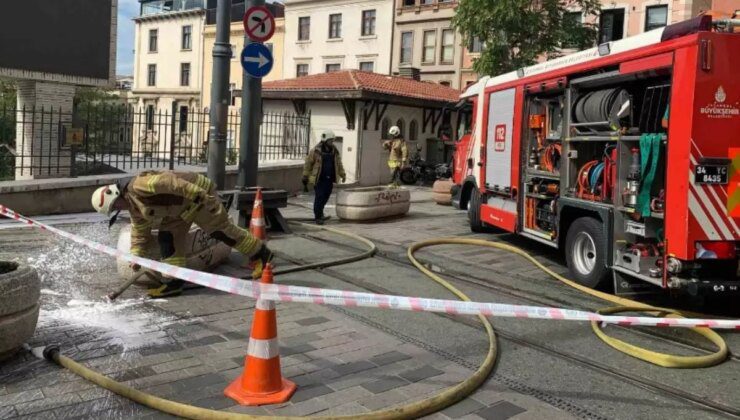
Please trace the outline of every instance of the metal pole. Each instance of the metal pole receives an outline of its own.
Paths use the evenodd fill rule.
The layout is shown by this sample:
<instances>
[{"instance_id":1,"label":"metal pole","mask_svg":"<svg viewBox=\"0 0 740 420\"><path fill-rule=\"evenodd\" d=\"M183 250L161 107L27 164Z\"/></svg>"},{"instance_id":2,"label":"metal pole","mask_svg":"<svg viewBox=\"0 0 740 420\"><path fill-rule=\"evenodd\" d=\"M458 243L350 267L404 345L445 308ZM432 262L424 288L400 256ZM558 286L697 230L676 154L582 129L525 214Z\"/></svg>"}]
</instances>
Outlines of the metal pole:
<instances>
[{"instance_id":1,"label":"metal pole","mask_svg":"<svg viewBox=\"0 0 740 420\"><path fill-rule=\"evenodd\" d=\"M216 38L213 50L213 68L211 86L209 141L207 177L215 183L218 189L223 189L225 185L225 169L227 126L227 116L229 101L230 62L232 55L230 40L231 0L218 0L217 7Z\"/></svg>"},{"instance_id":2,"label":"metal pole","mask_svg":"<svg viewBox=\"0 0 740 420\"><path fill-rule=\"evenodd\" d=\"M262 84L260 78L253 78L243 71L242 88L242 96L239 161L239 173L237 183L237 187L253 187L257 185L258 175L258 161L260 126L262 119L262 107L261 92ZM246 0L245 11L251 7L265 5L264 0ZM254 42L246 36L244 46Z\"/></svg>"}]
</instances>

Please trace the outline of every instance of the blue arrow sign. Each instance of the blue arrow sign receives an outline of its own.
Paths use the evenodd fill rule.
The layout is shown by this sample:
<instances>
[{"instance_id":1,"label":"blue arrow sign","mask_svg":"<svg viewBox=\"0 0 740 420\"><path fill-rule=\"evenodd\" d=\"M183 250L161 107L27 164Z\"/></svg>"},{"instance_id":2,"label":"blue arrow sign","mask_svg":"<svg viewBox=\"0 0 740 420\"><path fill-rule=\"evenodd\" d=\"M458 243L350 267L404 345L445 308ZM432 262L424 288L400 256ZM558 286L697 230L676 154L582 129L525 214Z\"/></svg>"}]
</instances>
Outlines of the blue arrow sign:
<instances>
[{"instance_id":1,"label":"blue arrow sign","mask_svg":"<svg viewBox=\"0 0 740 420\"><path fill-rule=\"evenodd\" d=\"M241 54L241 63L244 70L252 77L257 78L261 78L267 75L271 70L273 66L273 56L269 49L260 43L251 43L246 45Z\"/></svg>"}]
</instances>

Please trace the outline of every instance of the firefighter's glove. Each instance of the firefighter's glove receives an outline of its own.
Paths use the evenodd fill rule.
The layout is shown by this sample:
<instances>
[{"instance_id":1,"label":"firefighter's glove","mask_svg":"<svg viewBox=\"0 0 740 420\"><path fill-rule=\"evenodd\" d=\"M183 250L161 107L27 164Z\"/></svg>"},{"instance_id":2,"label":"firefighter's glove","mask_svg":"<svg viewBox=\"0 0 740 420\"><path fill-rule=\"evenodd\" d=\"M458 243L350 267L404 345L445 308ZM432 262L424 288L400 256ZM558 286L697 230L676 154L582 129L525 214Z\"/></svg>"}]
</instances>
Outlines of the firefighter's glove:
<instances>
[{"instance_id":1,"label":"firefighter's glove","mask_svg":"<svg viewBox=\"0 0 740 420\"><path fill-rule=\"evenodd\" d=\"M133 263L129 263L129 267L135 272L138 272L142 268L139 264Z\"/></svg>"},{"instance_id":2,"label":"firefighter's glove","mask_svg":"<svg viewBox=\"0 0 740 420\"><path fill-rule=\"evenodd\" d=\"M250 266L253 270L252 277L256 279L261 277L263 268L266 264L272 261L273 257L273 253L267 246L263 244L258 252L250 258Z\"/></svg>"},{"instance_id":3,"label":"firefighter's glove","mask_svg":"<svg viewBox=\"0 0 740 420\"><path fill-rule=\"evenodd\" d=\"M303 176L302 179L303 188L304 192L308 192L308 182L309 180L307 176Z\"/></svg>"}]
</instances>

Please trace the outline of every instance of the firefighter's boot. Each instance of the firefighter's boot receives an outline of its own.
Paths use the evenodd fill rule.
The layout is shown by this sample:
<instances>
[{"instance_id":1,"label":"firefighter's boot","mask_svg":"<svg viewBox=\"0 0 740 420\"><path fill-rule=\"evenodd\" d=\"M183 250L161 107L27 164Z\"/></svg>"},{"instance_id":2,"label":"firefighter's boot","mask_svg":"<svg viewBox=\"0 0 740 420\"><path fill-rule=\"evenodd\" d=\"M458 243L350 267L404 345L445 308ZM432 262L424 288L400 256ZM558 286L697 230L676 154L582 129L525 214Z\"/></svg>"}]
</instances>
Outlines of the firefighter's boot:
<instances>
[{"instance_id":1,"label":"firefighter's boot","mask_svg":"<svg viewBox=\"0 0 740 420\"><path fill-rule=\"evenodd\" d=\"M155 299L158 298L164 298L168 297L177 296L181 294L183 290L184 280L174 279L170 281L157 288L148 289L148 297Z\"/></svg>"}]
</instances>

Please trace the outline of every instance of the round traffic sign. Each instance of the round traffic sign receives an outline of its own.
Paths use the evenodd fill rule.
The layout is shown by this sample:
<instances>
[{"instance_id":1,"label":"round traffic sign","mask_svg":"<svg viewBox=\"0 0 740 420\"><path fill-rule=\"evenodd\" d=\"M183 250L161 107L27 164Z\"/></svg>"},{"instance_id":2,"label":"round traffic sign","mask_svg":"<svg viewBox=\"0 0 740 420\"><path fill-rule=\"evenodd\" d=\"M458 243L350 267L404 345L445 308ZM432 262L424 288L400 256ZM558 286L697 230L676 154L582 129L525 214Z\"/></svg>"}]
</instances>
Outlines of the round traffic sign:
<instances>
[{"instance_id":1,"label":"round traffic sign","mask_svg":"<svg viewBox=\"0 0 740 420\"><path fill-rule=\"evenodd\" d=\"M255 78L261 78L267 75L271 70L273 66L273 57L271 52L264 44L258 43L251 43L246 45L241 54L241 63L244 70L251 76Z\"/></svg>"},{"instance_id":2,"label":"round traffic sign","mask_svg":"<svg viewBox=\"0 0 740 420\"><path fill-rule=\"evenodd\" d=\"M260 42L264 42L268 40L273 36L275 29L275 19L266 6L252 6L245 12L243 20L244 28L247 35L252 40Z\"/></svg>"}]
</instances>

